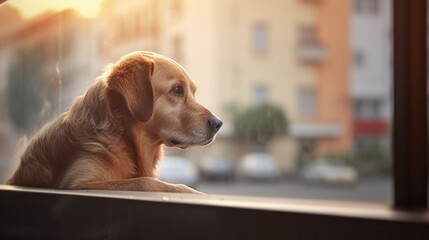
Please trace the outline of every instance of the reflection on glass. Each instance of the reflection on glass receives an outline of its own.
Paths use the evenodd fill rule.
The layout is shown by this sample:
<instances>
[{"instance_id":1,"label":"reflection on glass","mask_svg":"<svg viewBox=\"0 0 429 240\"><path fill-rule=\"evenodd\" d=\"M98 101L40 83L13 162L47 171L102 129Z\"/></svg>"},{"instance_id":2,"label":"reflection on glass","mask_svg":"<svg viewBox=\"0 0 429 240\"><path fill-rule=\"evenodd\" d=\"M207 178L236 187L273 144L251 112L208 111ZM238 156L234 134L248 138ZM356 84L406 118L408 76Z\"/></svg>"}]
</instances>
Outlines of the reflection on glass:
<instances>
[{"instance_id":1,"label":"reflection on glass","mask_svg":"<svg viewBox=\"0 0 429 240\"><path fill-rule=\"evenodd\" d=\"M183 179L198 179L193 185L205 193L385 202L389 200L391 158L389 149L391 109L391 1L279 0L268 1L246 0L135 0L73 1L63 6L49 6L50 1L38 1L39 7L33 8L23 0L0 5L0 20L3 24L0 33L0 178L4 181L17 164L13 155L17 140L24 135L30 136L45 123L67 109L75 97L82 94L108 63L113 62L126 53L137 50L155 51L177 60L198 84L197 99L222 117L225 123L216 141L208 147L188 150L168 149L167 155L180 157L180 161L166 161L162 167L164 176L172 169L182 171Z\"/></svg>"}]
</instances>

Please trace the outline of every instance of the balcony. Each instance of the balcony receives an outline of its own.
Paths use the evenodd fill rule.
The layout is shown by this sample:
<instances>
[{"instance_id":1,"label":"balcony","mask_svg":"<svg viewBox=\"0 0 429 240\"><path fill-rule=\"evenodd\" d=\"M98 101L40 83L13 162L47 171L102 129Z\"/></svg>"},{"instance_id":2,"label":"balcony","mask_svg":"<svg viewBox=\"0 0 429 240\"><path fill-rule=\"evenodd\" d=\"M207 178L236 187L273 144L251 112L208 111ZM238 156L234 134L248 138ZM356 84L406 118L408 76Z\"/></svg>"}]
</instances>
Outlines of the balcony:
<instances>
[{"instance_id":1,"label":"balcony","mask_svg":"<svg viewBox=\"0 0 429 240\"><path fill-rule=\"evenodd\" d=\"M316 123L295 123L291 125L290 129L290 133L293 137L300 138L328 138L337 137L341 134L342 130L340 125L336 123L320 123L314 122Z\"/></svg>"},{"instance_id":2,"label":"balcony","mask_svg":"<svg viewBox=\"0 0 429 240\"><path fill-rule=\"evenodd\" d=\"M323 62L326 58L326 53L327 55L325 48L319 43L303 43L298 46L297 51L297 56L299 60L300 61L307 64L318 64Z\"/></svg>"}]
</instances>

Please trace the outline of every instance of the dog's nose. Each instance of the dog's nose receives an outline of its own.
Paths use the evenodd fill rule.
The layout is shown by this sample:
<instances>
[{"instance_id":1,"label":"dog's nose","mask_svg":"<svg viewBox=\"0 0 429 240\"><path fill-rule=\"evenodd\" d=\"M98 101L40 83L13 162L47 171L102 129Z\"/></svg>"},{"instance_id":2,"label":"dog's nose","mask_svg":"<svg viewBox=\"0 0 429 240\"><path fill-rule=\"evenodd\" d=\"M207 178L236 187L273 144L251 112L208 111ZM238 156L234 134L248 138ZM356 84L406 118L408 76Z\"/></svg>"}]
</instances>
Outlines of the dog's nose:
<instances>
[{"instance_id":1,"label":"dog's nose","mask_svg":"<svg viewBox=\"0 0 429 240\"><path fill-rule=\"evenodd\" d=\"M210 116L208 119L208 123L209 127L214 131L215 134L220 129L223 123L220 119L215 116Z\"/></svg>"}]
</instances>

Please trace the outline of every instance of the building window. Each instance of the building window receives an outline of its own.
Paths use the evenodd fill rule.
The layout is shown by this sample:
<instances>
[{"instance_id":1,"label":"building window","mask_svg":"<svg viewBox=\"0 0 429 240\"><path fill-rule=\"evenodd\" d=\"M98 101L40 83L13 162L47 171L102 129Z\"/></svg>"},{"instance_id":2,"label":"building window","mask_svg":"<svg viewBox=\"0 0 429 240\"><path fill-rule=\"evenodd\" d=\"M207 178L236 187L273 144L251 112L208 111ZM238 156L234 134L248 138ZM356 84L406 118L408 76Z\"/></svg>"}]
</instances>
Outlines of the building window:
<instances>
[{"instance_id":1,"label":"building window","mask_svg":"<svg viewBox=\"0 0 429 240\"><path fill-rule=\"evenodd\" d=\"M266 53L268 48L268 44L267 37L268 31L266 25L262 24L258 24L254 26L253 33L253 47L255 52L258 53Z\"/></svg>"},{"instance_id":2,"label":"building window","mask_svg":"<svg viewBox=\"0 0 429 240\"><path fill-rule=\"evenodd\" d=\"M380 1L378 0L354 0L354 11L359 14L377 15L379 11L380 7Z\"/></svg>"},{"instance_id":3,"label":"building window","mask_svg":"<svg viewBox=\"0 0 429 240\"><path fill-rule=\"evenodd\" d=\"M359 50L355 50L353 53L353 65L357 68L363 68L365 64L365 56L364 52Z\"/></svg>"},{"instance_id":4,"label":"building window","mask_svg":"<svg viewBox=\"0 0 429 240\"><path fill-rule=\"evenodd\" d=\"M381 112L382 108L382 101L378 99L358 99L360 100L355 100L355 108L354 110L356 119L365 120L363 119L369 120L380 119L382 114Z\"/></svg>"},{"instance_id":5,"label":"building window","mask_svg":"<svg viewBox=\"0 0 429 240\"><path fill-rule=\"evenodd\" d=\"M254 102L259 105L267 103L268 99L268 92L266 87L264 86L255 86L253 94Z\"/></svg>"},{"instance_id":6,"label":"building window","mask_svg":"<svg viewBox=\"0 0 429 240\"><path fill-rule=\"evenodd\" d=\"M314 25L310 24L304 24L298 26L297 33L297 56L300 61L304 63L311 64L324 62L322 61L326 59L326 52L325 48L318 39L317 33L317 29Z\"/></svg>"},{"instance_id":7,"label":"building window","mask_svg":"<svg viewBox=\"0 0 429 240\"><path fill-rule=\"evenodd\" d=\"M299 114L303 117L311 117L315 115L316 109L315 107L316 103L315 94L315 90L310 88L303 88L298 91L298 110Z\"/></svg>"}]
</instances>

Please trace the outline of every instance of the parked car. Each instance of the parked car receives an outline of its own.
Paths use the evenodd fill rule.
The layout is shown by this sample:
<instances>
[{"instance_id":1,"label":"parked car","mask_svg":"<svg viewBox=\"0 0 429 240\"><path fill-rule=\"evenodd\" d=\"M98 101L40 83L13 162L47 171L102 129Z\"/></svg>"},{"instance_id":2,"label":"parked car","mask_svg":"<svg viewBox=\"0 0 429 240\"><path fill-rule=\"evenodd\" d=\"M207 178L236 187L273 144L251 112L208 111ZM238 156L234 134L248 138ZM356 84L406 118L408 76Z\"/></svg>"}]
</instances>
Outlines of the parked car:
<instances>
[{"instance_id":1,"label":"parked car","mask_svg":"<svg viewBox=\"0 0 429 240\"><path fill-rule=\"evenodd\" d=\"M281 173L278 163L274 157L267 153L262 152L260 153L249 153L242 157L238 165L237 173L238 177L246 179L255 180L275 180L279 178Z\"/></svg>"},{"instance_id":2,"label":"parked car","mask_svg":"<svg viewBox=\"0 0 429 240\"><path fill-rule=\"evenodd\" d=\"M206 157L202 159L200 167L201 171L201 175L203 179L214 181L218 180L223 181L227 181L232 179L233 177L233 165L230 160L226 159L227 158L215 157Z\"/></svg>"},{"instance_id":3,"label":"parked car","mask_svg":"<svg viewBox=\"0 0 429 240\"><path fill-rule=\"evenodd\" d=\"M355 184L358 179L358 175L356 170L350 166L335 164L326 160L321 159L309 164L302 169L301 174L304 180L314 183L340 184L344 185L348 185Z\"/></svg>"},{"instance_id":4,"label":"parked car","mask_svg":"<svg viewBox=\"0 0 429 240\"><path fill-rule=\"evenodd\" d=\"M179 184L184 184L190 187L194 187L195 188L199 180L199 175L198 168L188 159L183 157L171 156L167 156L160 160L157 168L158 178L163 181L170 183Z\"/></svg>"}]
</instances>

